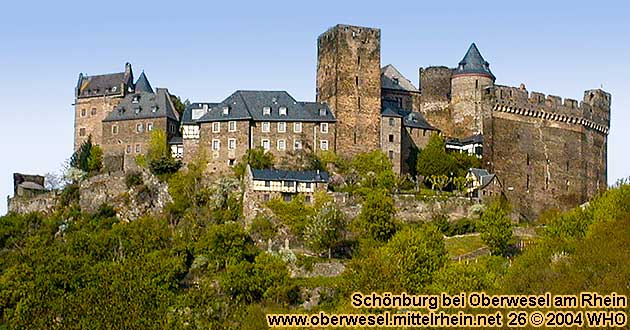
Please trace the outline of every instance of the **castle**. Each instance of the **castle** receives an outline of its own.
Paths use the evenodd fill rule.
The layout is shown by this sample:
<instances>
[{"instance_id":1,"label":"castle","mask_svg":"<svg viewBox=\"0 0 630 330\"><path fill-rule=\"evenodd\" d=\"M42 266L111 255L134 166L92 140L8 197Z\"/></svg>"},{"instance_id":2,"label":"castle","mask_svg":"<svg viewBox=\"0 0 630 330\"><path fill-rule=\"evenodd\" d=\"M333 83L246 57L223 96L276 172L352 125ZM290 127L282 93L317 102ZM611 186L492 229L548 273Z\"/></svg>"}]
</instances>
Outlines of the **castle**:
<instances>
[{"instance_id":1,"label":"castle","mask_svg":"<svg viewBox=\"0 0 630 330\"><path fill-rule=\"evenodd\" d=\"M329 150L348 158L360 153L380 149L390 158L397 174L414 174L416 156L434 132L448 138L447 148L477 155L482 158L485 169L501 181L502 191L524 218L532 218L543 210L553 208L565 209L582 203L606 188L607 176L606 158L611 96L601 89L586 90L582 102L529 91L524 86L512 87L495 84L496 77L474 43L456 67L436 66L419 69L418 88L391 65L380 67L380 29L337 24L317 38L317 93L315 102L299 101L284 91L237 91L220 102L195 102L188 105L182 114L177 113L167 89L153 89L144 73L135 81L130 63L119 73L91 76L79 75L75 98L75 150L89 135L108 155L119 157L124 167L132 166L135 156L146 152L150 131L157 127L166 131L173 154L187 163L200 148L209 155L209 172L226 172L250 149L260 146L280 159L295 157L295 153L306 148L316 152Z\"/></svg>"}]
</instances>

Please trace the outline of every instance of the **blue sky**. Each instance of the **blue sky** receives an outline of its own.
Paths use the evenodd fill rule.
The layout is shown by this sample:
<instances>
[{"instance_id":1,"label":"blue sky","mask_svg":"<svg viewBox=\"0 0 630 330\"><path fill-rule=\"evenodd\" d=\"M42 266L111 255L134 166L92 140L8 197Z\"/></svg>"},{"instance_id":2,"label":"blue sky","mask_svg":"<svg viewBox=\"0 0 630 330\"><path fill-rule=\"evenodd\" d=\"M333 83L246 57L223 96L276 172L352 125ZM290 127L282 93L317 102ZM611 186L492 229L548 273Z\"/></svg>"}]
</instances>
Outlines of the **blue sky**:
<instances>
[{"instance_id":1,"label":"blue sky","mask_svg":"<svg viewBox=\"0 0 630 330\"><path fill-rule=\"evenodd\" d=\"M3 3L0 21L0 87L1 105L0 138L3 154L0 164L0 196L12 195L12 172L42 173L60 170L60 164L71 155L73 132L73 93L79 72L94 74L122 71L127 60L132 63L136 77L144 69L154 87L167 87L173 93L194 101L220 101L236 89L263 89L286 90L299 100L313 100L315 95L316 37L329 27L339 23L377 27L382 29L382 66L391 63L417 85L419 67L434 65L455 66L472 42L476 42L500 84L517 86L524 82L529 90L581 100L585 89L602 87L612 94L612 120L608 149L609 183L630 175L630 128L630 37L629 6L623 2L598 1L585 3L546 1L491 1L477 2L415 1L377 2L359 1L266 1L248 2L230 1L124 2L114 0L105 2L65 1ZM0 215L6 211L5 201L0 203Z\"/></svg>"}]
</instances>

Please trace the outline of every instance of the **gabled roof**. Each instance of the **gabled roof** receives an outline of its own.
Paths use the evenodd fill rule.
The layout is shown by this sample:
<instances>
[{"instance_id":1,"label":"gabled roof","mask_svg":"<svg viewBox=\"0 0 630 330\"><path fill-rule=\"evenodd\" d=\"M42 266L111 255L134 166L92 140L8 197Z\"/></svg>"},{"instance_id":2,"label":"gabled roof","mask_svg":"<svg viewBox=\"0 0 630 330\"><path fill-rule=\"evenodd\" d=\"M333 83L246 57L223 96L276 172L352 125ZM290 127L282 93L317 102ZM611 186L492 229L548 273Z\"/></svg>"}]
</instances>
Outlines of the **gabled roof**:
<instances>
[{"instance_id":1,"label":"gabled roof","mask_svg":"<svg viewBox=\"0 0 630 330\"><path fill-rule=\"evenodd\" d=\"M453 76L473 74L486 76L495 79L495 77L490 70L488 62L484 60L477 47L475 43L472 43L463 59L459 63L458 67L453 71Z\"/></svg>"},{"instance_id":2,"label":"gabled roof","mask_svg":"<svg viewBox=\"0 0 630 330\"><path fill-rule=\"evenodd\" d=\"M266 169L251 169L253 180L270 181L286 181L309 182L320 182L324 183L328 182L329 174L325 171L292 171L288 170Z\"/></svg>"},{"instance_id":3,"label":"gabled roof","mask_svg":"<svg viewBox=\"0 0 630 330\"><path fill-rule=\"evenodd\" d=\"M469 172L474 175L477 179L479 179L484 176L490 175L490 173L485 169L473 168L469 168Z\"/></svg>"},{"instance_id":4,"label":"gabled roof","mask_svg":"<svg viewBox=\"0 0 630 330\"><path fill-rule=\"evenodd\" d=\"M416 88L410 80L404 77L393 65L389 64L382 68L380 77L381 81L381 88L387 89L407 91L410 92L419 92L418 88Z\"/></svg>"},{"instance_id":5,"label":"gabled roof","mask_svg":"<svg viewBox=\"0 0 630 330\"><path fill-rule=\"evenodd\" d=\"M237 120L272 121L285 121L289 122L293 121L312 122L334 122L335 118L329 108L325 103L313 102L303 102L297 101L285 91L248 91L240 90L235 92L223 101L219 103L193 103L185 113L184 118L184 123L190 123L195 122L193 114L195 110L203 109L204 104L208 110L202 117L196 120L196 122L228 121ZM269 114L265 114L265 109L269 109ZM287 114L280 114L282 109Z\"/></svg>"},{"instance_id":6,"label":"gabled roof","mask_svg":"<svg viewBox=\"0 0 630 330\"><path fill-rule=\"evenodd\" d=\"M105 122L154 118L168 118L179 121L178 116L172 105L169 94L167 89L162 88L158 88L156 93L141 92L133 93L126 95L118 106L113 109L103 121Z\"/></svg>"},{"instance_id":7,"label":"gabled roof","mask_svg":"<svg viewBox=\"0 0 630 330\"><path fill-rule=\"evenodd\" d=\"M473 144L483 144L484 139L482 134L476 134L460 139L451 137L447 138L445 142L449 145L454 145L461 146Z\"/></svg>"},{"instance_id":8,"label":"gabled roof","mask_svg":"<svg viewBox=\"0 0 630 330\"><path fill-rule=\"evenodd\" d=\"M138 79L135 84L135 91L136 93L141 92L154 93L154 92L144 72L145 71L143 71Z\"/></svg>"},{"instance_id":9,"label":"gabled roof","mask_svg":"<svg viewBox=\"0 0 630 330\"><path fill-rule=\"evenodd\" d=\"M76 88L76 94L77 98L95 97L109 95L123 95L125 91L123 89L127 86L131 86L133 83L133 75L130 63L125 64L125 71L121 72L90 76L82 74L84 73L79 74L79 77Z\"/></svg>"}]
</instances>

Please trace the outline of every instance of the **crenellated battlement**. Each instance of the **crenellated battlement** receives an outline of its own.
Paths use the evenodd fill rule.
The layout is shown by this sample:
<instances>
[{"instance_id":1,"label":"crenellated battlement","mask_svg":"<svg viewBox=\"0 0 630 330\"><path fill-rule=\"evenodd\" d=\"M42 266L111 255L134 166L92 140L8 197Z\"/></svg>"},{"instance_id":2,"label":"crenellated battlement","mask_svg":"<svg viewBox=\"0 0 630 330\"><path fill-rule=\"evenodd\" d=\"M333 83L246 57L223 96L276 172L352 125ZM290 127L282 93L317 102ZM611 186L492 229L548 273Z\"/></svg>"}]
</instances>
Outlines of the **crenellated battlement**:
<instances>
[{"instance_id":1,"label":"crenellated battlement","mask_svg":"<svg viewBox=\"0 0 630 330\"><path fill-rule=\"evenodd\" d=\"M609 127L610 103L610 94L600 89L590 90L585 91L583 99L580 103L576 99L564 98L553 95L546 95L542 93L533 91L529 92L526 90L524 85L517 87L495 85L493 93L497 103L494 108L495 111L499 111L508 112L520 115L531 116L541 118L548 120L565 122L571 124L583 125L596 130L607 135Z\"/></svg>"}]
</instances>

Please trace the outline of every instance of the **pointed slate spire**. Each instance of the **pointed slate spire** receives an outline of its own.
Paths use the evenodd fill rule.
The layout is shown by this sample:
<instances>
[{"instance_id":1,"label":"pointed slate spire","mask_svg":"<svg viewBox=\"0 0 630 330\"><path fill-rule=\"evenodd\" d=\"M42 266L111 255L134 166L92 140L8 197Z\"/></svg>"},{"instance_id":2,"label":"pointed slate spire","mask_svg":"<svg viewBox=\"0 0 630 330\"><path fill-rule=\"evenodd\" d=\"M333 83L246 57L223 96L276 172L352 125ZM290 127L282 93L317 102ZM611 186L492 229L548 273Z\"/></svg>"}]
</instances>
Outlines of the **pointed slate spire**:
<instances>
[{"instance_id":1,"label":"pointed slate spire","mask_svg":"<svg viewBox=\"0 0 630 330\"><path fill-rule=\"evenodd\" d=\"M458 67L454 71L453 76L462 75L467 75L471 74L487 76L494 80L495 80L495 77L490 70L488 62L484 60L477 47L475 43L472 43L463 59L459 63Z\"/></svg>"},{"instance_id":2,"label":"pointed slate spire","mask_svg":"<svg viewBox=\"0 0 630 330\"><path fill-rule=\"evenodd\" d=\"M143 71L138 79L135 84L135 92L137 93L141 92L154 93L154 92L144 72L145 71Z\"/></svg>"}]
</instances>

